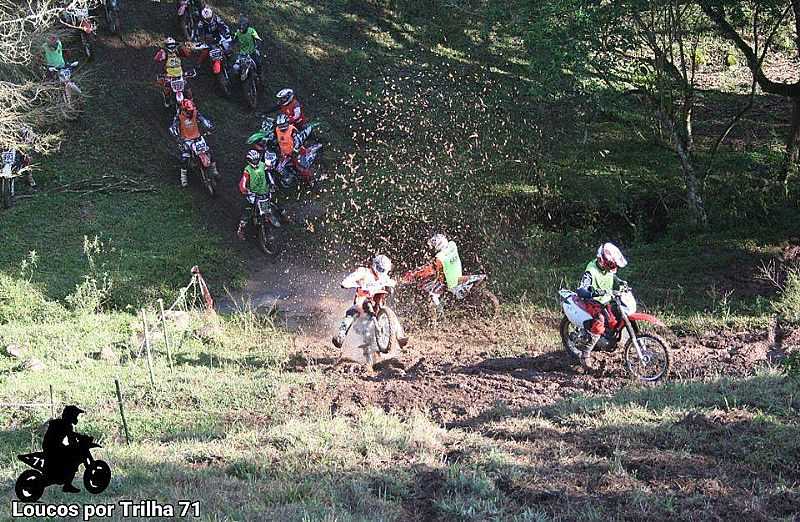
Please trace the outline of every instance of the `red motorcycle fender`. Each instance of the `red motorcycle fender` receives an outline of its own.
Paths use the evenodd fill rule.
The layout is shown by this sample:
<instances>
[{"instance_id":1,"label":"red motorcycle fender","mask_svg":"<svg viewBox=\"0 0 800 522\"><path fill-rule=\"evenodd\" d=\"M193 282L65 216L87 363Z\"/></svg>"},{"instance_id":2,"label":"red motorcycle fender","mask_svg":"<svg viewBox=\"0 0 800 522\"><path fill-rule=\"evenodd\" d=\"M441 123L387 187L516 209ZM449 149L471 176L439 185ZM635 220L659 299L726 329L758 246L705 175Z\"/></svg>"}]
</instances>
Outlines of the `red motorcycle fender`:
<instances>
[{"instance_id":1,"label":"red motorcycle fender","mask_svg":"<svg viewBox=\"0 0 800 522\"><path fill-rule=\"evenodd\" d=\"M652 315L644 313L633 313L628 316L631 321L642 321L651 323L657 326L664 327L665 325L661 320Z\"/></svg>"},{"instance_id":2,"label":"red motorcycle fender","mask_svg":"<svg viewBox=\"0 0 800 522\"><path fill-rule=\"evenodd\" d=\"M94 32L94 28L92 22L89 20L86 20L82 21L80 26L83 31L88 34L92 33Z\"/></svg>"},{"instance_id":3,"label":"red motorcycle fender","mask_svg":"<svg viewBox=\"0 0 800 522\"><path fill-rule=\"evenodd\" d=\"M204 153L199 155L199 157L200 161L203 166L203 167L208 168L211 164L211 160L210 155Z\"/></svg>"},{"instance_id":4,"label":"red motorcycle fender","mask_svg":"<svg viewBox=\"0 0 800 522\"><path fill-rule=\"evenodd\" d=\"M221 61L217 60L212 62L212 70L214 74L220 74L221 70Z\"/></svg>"}]
</instances>

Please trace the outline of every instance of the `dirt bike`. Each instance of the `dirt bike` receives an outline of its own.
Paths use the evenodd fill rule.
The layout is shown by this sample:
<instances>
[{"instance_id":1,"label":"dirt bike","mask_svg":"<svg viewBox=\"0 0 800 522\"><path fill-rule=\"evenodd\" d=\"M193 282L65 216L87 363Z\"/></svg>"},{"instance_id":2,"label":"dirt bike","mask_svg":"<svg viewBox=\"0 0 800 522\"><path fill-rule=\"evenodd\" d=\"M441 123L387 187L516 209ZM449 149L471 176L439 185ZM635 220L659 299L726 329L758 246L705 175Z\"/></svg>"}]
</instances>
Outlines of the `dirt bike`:
<instances>
[{"instance_id":1,"label":"dirt bike","mask_svg":"<svg viewBox=\"0 0 800 522\"><path fill-rule=\"evenodd\" d=\"M437 271L430 263L414 270L406 272L400 279L403 284L414 285L419 292L427 295L430 307L436 316L442 313L445 303L441 300L454 301L464 308L471 310L480 316L487 318L495 317L499 312L499 300L487 287L486 283L488 276L482 274L461 276L456 287L447 290L446 285L439 281Z\"/></svg>"},{"instance_id":2,"label":"dirt bike","mask_svg":"<svg viewBox=\"0 0 800 522\"><path fill-rule=\"evenodd\" d=\"M15 485L15 492L18 499L24 502L35 502L41 497L46 487L55 484L64 484L64 478L50 477L48 474L44 452L36 452L17 456L17 458L32 468L23 471L17 479ZM95 443L93 437L76 434L78 445L78 451L81 456L81 460L84 465L83 483L86 490L94 494L98 494L105 490L111 481L111 471L109 465L104 460L95 460L91 453L91 449L100 448L99 444Z\"/></svg>"},{"instance_id":3,"label":"dirt bike","mask_svg":"<svg viewBox=\"0 0 800 522\"><path fill-rule=\"evenodd\" d=\"M184 99L192 99L191 90L187 84L187 80L196 76L196 70L185 71L180 77L169 77L164 74L158 75L156 82L161 88L162 101L165 108L176 111L179 110L180 106Z\"/></svg>"},{"instance_id":4,"label":"dirt bike","mask_svg":"<svg viewBox=\"0 0 800 522\"><path fill-rule=\"evenodd\" d=\"M193 41L197 35L197 27L200 20L200 11L202 8L196 0L177 0L177 17L180 33L185 41Z\"/></svg>"},{"instance_id":5,"label":"dirt bike","mask_svg":"<svg viewBox=\"0 0 800 522\"><path fill-rule=\"evenodd\" d=\"M63 100L65 105L64 116L68 119L73 119L77 118L77 113L81 110L82 92L75 82L71 80L73 71L79 63L76 61L59 68L55 67L47 67L47 70L51 77L56 78L63 84L64 88Z\"/></svg>"},{"instance_id":6,"label":"dirt bike","mask_svg":"<svg viewBox=\"0 0 800 522\"><path fill-rule=\"evenodd\" d=\"M16 168L17 162L17 154L16 150L2 151L2 170L0 170L0 195L3 207L7 209L12 207L15 202L15 180L22 173Z\"/></svg>"},{"instance_id":7,"label":"dirt bike","mask_svg":"<svg viewBox=\"0 0 800 522\"><path fill-rule=\"evenodd\" d=\"M189 162L188 171L194 170L199 172L201 181L206 189L210 196L215 197L217 193L217 183L218 173L212 159L212 151L205 140L204 135L196 139L187 141L185 144L189 150Z\"/></svg>"},{"instance_id":8,"label":"dirt bike","mask_svg":"<svg viewBox=\"0 0 800 522\"><path fill-rule=\"evenodd\" d=\"M228 72L227 61L228 51L232 41L229 37L218 42L207 44L198 45L194 47L197 50L209 49L208 57L211 65L211 71L215 76L218 85L225 96L230 96L231 92L230 83L230 77Z\"/></svg>"},{"instance_id":9,"label":"dirt bike","mask_svg":"<svg viewBox=\"0 0 800 522\"><path fill-rule=\"evenodd\" d=\"M652 315L636 311L637 304L630 287L624 286L612 293L611 310L606 330L595 345L594 350L612 352L619 347L623 339L623 332L627 334L627 340L624 345L624 359L627 370L642 381L655 382L668 375L670 364L670 359L667 342L657 334L641 332L637 322L644 322L663 327L664 323ZM585 322L592 319L588 303L574 292L562 288L559 292L562 309L564 313L559 329L563 347L571 357L579 358L583 347L590 341L590 336L584 327Z\"/></svg>"},{"instance_id":10,"label":"dirt bike","mask_svg":"<svg viewBox=\"0 0 800 522\"><path fill-rule=\"evenodd\" d=\"M104 9L106 21L111 32L116 34L121 32L120 9L120 0L105 0L104 5Z\"/></svg>"},{"instance_id":11,"label":"dirt bike","mask_svg":"<svg viewBox=\"0 0 800 522\"><path fill-rule=\"evenodd\" d=\"M250 222L257 230L258 234L258 245L260 250L267 255L274 255L277 249L277 243L274 229L281 228L280 217L280 211L273 202L274 192L271 191L266 194L262 195L253 194L251 201L253 208L251 215Z\"/></svg>"},{"instance_id":12,"label":"dirt bike","mask_svg":"<svg viewBox=\"0 0 800 522\"><path fill-rule=\"evenodd\" d=\"M297 182L299 176L309 180L314 180L313 167L322 149L322 144L305 145L312 132L319 124L311 123L295 136L295 148L299 150L297 161L300 171L295 166L291 157L285 157L281 159L277 167L279 175L277 181L279 186L285 190L292 188ZM252 134L247 141L249 145L263 154L268 151L272 152L279 156L277 140L275 134L275 118L265 117L262 121L261 129Z\"/></svg>"},{"instance_id":13,"label":"dirt bike","mask_svg":"<svg viewBox=\"0 0 800 522\"><path fill-rule=\"evenodd\" d=\"M249 107L253 109L257 108L259 84L259 78L256 63L252 56L243 53L239 53L231 68L235 75L237 76L241 83L244 95Z\"/></svg>"},{"instance_id":14,"label":"dirt bike","mask_svg":"<svg viewBox=\"0 0 800 522\"><path fill-rule=\"evenodd\" d=\"M64 13L64 24L69 26L78 30L81 42L81 49L88 60L92 59L94 55L96 43L96 25L91 17L87 8L76 8Z\"/></svg>"}]
</instances>

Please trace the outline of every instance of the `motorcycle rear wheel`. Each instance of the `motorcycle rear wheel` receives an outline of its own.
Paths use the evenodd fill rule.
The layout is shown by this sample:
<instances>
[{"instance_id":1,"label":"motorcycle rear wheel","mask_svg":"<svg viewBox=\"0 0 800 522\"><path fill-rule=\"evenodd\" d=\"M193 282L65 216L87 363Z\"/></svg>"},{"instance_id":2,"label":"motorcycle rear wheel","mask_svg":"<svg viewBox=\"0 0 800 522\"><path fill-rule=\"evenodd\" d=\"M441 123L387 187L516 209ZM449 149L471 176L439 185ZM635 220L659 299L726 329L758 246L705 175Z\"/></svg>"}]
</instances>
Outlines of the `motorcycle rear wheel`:
<instances>
[{"instance_id":1,"label":"motorcycle rear wheel","mask_svg":"<svg viewBox=\"0 0 800 522\"><path fill-rule=\"evenodd\" d=\"M0 190L2 193L2 202L3 208L8 209L14 205L15 201L15 182L14 178L3 178L1 187L0 185Z\"/></svg>"},{"instance_id":2,"label":"motorcycle rear wheel","mask_svg":"<svg viewBox=\"0 0 800 522\"><path fill-rule=\"evenodd\" d=\"M560 337L561 335L562 345L565 351L570 357L579 358L582 352L577 346L572 337L578 335L579 329L568 320L567 317L563 317L559 327Z\"/></svg>"},{"instance_id":3,"label":"motorcycle rear wheel","mask_svg":"<svg viewBox=\"0 0 800 522\"><path fill-rule=\"evenodd\" d=\"M34 502L40 499L45 489L45 482L44 475L38 470L29 469L23 471L17 479L15 485L15 493L18 499L23 502Z\"/></svg>"},{"instance_id":4,"label":"motorcycle rear wheel","mask_svg":"<svg viewBox=\"0 0 800 522\"><path fill-rule=\"evenodd\" d=\"M626 368L632 375L645 382L656 382L668 375L671 364L667 342L660 336L650 333L645 333L637 335L644 358L640 358L631 338L625 345L624 355Z\"/></svg>"},{"instance_id":5,"label":"motorcycle rear wheel","mask_svg":"<svg viewBox=\"0 0 800 522\"><path fill-rule=\"evenodd\" d=\"M109 466L105 461L99 460L94 460L92 464L86 467L83 477L83 482L86 490L93 494L98 494L105 490L109 484L111 479L111 471Z\"/></svg>"},{"instance_id":6,"label":"motorcycle rear wheel","mask_svg":"<svg viewBox=\"0 0 800 522\"><path fill-rule=\"evenodd\" d=\"M379 352L384 353L388 353L390 349L392 336L393 334L390 316L384 309L380 309L375 316L374 320L375 330L375 344Z\"/></svg>"},{"instance_id":7,"label":"motorcycle rear wheel","mask_svg":"<svg viewBox=\"0 0 800 522\"><path fill-rule=\"evenodd\" d=\"M478 315L481 317L489 319L496 317L499 313L500 307L499 301L497 297L483 285L481 285L470 292L468 299Z\"/></svg>"}]
</instances>

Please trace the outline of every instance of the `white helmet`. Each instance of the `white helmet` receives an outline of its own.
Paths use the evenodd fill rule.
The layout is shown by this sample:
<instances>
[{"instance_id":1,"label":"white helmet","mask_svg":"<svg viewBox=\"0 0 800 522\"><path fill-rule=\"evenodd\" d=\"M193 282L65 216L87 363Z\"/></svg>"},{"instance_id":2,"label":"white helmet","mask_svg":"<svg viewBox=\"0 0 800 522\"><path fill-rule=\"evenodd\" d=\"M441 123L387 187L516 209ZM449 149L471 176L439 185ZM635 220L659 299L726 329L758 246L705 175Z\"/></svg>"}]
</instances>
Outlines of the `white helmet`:
<instances>
[{"instance_id":1,"label":"white helmet","mask_svg":"<svg viewBox=\"0 0 800 522\"><path fill-rule=\"evenodd\" d=\"M387 256L383 255L378 255L373 258L372 263L372 268L376 273L388 275L388 274L392 269L392 262Z\"/></svg>"},{"instance_id":2,"label":"white helmet","mask_svg":"<svg viewBox=\"0 0 800 522\"><path fill-rule=\"evenodd\" d=\"M276 98L278 98L281 105L287 105L292 101L294 97L294 93L292 89L286 88L281 90L276 94Z\"/></svg>"},{"instance_id":3,"label":"white helmet","mask_svg":"<svg viewBox=\"0 0 800 522\"><path fill-rule=\"evenodd\" d=\"M255 149L251 149L247 152L246 159L249 164L254 166L258 164L261 160L261 156L259 152Z\"/></svg>"},{"instance_id":4,"label":"white helmet","mask_svg":"<svg viewBox=\"0 0 800 522\"><path fill-rule=\"evenodd\" d=\"M610 242L606 242L599 247L596 254L598 265L603 269L615 272L617 268L623 268L627 265L627 261L618 247Z\"/></svg>"},{"instance_id":5,"label":"white helmet","mask_svg":"<svg viewBox=\"0 0 800 522\"><path fill-rule=\"evenodd\" d=\"M448 240L445 235L439 233L434 235L428 240L428 244L430 248L431 248L437 253L444 249L448 245Z\"/></svg>"},{"instance_id":6,"label":"white helmet","mask_svg":"<svg viewBox=\"0 0 800 522\"><path fill-rule=\"evenodd\" d=\"M205 6L201 11L201 15L204 20L209 21L211 20L213 16L213 12L211 8L209 6Z\"/></svg>"},{"instance_id":7,"label":"white helmet","mask_svg":"<svg viewBox=\"0 0 800 522\"><path fill-rule=\"evenodd\" d=\"M171 37L167 37L164 42L164 44L165 48L169 51L175 51L178 47L177 43L175 39Z\"/></svg>"}]
</instances>

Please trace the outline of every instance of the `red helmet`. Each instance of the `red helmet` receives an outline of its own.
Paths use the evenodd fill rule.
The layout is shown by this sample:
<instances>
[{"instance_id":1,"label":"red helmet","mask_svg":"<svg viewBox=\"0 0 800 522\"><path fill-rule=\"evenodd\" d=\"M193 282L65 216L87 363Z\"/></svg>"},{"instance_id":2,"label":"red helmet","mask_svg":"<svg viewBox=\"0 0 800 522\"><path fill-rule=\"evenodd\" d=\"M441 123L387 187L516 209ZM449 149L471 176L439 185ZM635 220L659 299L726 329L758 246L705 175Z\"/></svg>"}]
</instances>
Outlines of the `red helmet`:
<instances>
[{"instance_id":1,"label":"red helmet","mask_svg":"<svg viewBox=\"0 0 800 522\"><path fill-rule=\"evenodd\" d=\"M619 268L623 268L627 265L627 261L617 246L612 243L608 242L600 246L597 251L597 264L602 269L614 272Z\"/></svg>"},{"instance_id":2,"label":"red helmet","mask_svg":"<svg viewBox=\"0 0 800 522\"><path fill-rule=\"evenodd\" d=\"M184 99L181 104L181 109L186 112L189 113L193 113L196 109L195 105L192 101L188 99Z\"/></svg>"}]
</instances>

